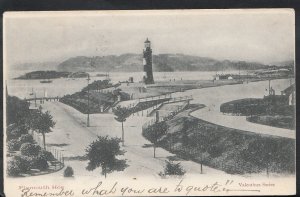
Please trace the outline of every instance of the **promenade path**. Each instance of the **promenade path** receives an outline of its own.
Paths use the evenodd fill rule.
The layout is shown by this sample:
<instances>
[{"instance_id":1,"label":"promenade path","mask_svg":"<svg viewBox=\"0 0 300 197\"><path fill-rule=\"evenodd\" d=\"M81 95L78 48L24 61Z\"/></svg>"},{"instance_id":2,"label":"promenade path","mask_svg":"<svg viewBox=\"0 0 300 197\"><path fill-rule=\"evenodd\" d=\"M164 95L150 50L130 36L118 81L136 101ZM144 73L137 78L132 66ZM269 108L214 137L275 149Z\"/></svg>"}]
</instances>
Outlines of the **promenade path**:
<instances>
[{"instance_id":1,"label":"promenade path","mask_svg":"<svg viewBox=\"0 0 300 197\"><path fill-rule=\"evenodd\" d=\"M56 122L53 132L46 134L46 143L49 144L63 152L65 158L65 164L72 166L77 176L91 176L102 177L99 169L91 172L86 170L87 161L79 161L76 157L85 155L85 150L91 142L97 138L97 135L115 137L121 137L121 123L117 122L112 114L94 114L90 115L90 127L86 127L86 115L82 114L71 107L59 102L46 102L42 105L44 110L49 110ZM153 158L153 147L144 148L143 146L151 143L142 136L142 125L154 117L136 116L137 115L128 117L124 124L125 134L125 145L124 150L126 151L125 155L120 157L126 159L126 163L129 165L124 171L114 172L107 177L124 175L137 177L144 176L159 177L158 173L163 170L168 156L175 156L162 148L157 148L156 154L158 158ZM187 172L187 176L192 175L199 174L199 176L211 176L225 174L225 172L204 166L204 175L200 175L200 164L190 161L179 161L183 167ZM62 171L49 175L50 176L62 176Z\"/></svg>"},{"instance_id":2,"label":"promenade path","mask_svg":"<svg viewBox=\"0 0 300 197\"><path fill-rule=\"evenodd\" d=\"M192 94L194 99L191 103L200 103L208 106L191 113L191 116L213 123L227 127L247 131L264 134L277 136L295 139L295 130L291 130L252 123L246 120L246 116L233 116L226 114L220 113L220 104L234 100L246 98L262 98L268 87L268 81L262 81L258 82L254 82L246 84L231 85L216 87L201 89L194 90L185 92L185 94ZM276 92L276 94L280 94L280 91L284 89L289 86L290 82L287 78L278 80L271 81L271 85Z\"/></svg>"},{"instance_id":3,"label":"promenade path","mask_svg":"<svg viewBox=\"0 0 300 197\"><path fill-rule=\"evenodd\" d=\"M86 128L86 116L73 108L59 102L46 102L42 105L44 110L49 110L56 122L53 132L46 134L46 143L62 151L65 158L65 166L71 166L74 170L74 179L67 179L63 177L63 170L49 174L24 178L15 178L6 180L6 184L12 185L16 183L25 185L30 182L33 186L43 184L43 181L49 183L65 185L71 185L75 183L96 183L105 178L101 174L101 170L98 168L93 171L87 171L86 168L88 161L83 161L77 158L85 154L85 150L90 143L97 138L97 134L103 136L108 135L112 137L121 137L121 123L117 122L112 114L94 114L90 116L91 127ZM153 117L137 116L130 116L125 123L125 155L120 157L126 160L127 166L124 171L115 171L107 176L106 181L124 180L124 184L128 180L136 178L138 181L147 184L141 180L150 180L159 183L166 182L176 184L180 179L173 179L169 178L166 180L159 177L158 173L162 171L168 156L174 156L169 152L161 148L157 148L157 158L153 158L153 147L144 148L144 144L151 144L142 135L142 125ZM270 177L279 184L283 185L295 180L295 176L291 175L287 176L279 176L276 174L272 174L268 177L263 173L257 174L235 175L226 174L225 172L205 166L203 166L204 174L200 174L200 164L190 161L179 160L180 163L187 172L183 178L185 182L189 181L194 184L198 185L198 180L203 180L213 182L217 180L223 182L234 179L238 182L263 180L268 181ZM204 103L209 106L208 99L204 102L205 94L201 96L201 92L197 92L196 103ZM194 92L184 92L188 95Z\"/></svg>"}]
</instances>

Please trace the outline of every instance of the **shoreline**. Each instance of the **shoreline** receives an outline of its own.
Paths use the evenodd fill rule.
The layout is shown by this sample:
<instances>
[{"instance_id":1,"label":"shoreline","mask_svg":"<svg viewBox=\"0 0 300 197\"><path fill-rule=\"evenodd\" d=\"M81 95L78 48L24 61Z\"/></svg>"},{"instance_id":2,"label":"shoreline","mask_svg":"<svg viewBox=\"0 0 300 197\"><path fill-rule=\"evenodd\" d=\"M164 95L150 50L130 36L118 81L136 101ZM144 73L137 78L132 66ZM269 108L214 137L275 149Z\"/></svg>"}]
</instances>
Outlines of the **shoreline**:
<instances>
[{"instance_id":1,"label":"shoreline","mask_svg":"<svg viewBox=\"0 0 300 197\"><path fill-rule=\"evenodd\" d=\"M146 88L152 89L159 88L182 88L184 89L180 90L169 91L164 93L152 95L153 96L148 96L136 98L137 99L142 99L149 98L157 96L162 96L175 93L184 92L188 90L202 89L209 88L218 87L222 86L233 85L244 84L244 81L230 80L219 80L219 82L228 82L226 83L220 83L215 85L211 85L203 86L203 83L201 86L201 82L211 82L214 80L183 80L183 82L191 81L196 82L200 82L199 85L193 84L189 84L183 83L182 85L177 84L171 85L173 84L167 85L162 85L152 84ZM250 80L245 84L256 82L266 81L271 80L290 79L294 79L294 77L287 77L289 78L283 77L280 77L276 78L269 78ZM156 83L167 83L170 81L158 81ZM196 87L192 87L184 88L185 86L194 86ZM121 90L127 93L129 93L123 90ZM216 83L211 83L214 84Z\"/></svg>"}]
</instances>

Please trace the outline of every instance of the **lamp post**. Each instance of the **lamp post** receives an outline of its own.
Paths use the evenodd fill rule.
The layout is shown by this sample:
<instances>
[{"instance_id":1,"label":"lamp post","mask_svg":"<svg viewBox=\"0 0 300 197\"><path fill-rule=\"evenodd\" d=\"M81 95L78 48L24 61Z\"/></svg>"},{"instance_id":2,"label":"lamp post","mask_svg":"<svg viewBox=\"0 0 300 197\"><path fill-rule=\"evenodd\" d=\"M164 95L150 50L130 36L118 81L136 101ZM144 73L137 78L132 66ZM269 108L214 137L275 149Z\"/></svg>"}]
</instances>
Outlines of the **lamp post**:
<instances>
[{"instance_id":1,"label":"lamp post","mask_svg":"<svg viewBox=\"0 0 300 197\"><path fill-rule=\"evenodd\" d=\"M34 98L35 102L35 107L37 107L37 101L36 103L37 97L36 96L36 92L34 92L34 96L35 100Z\"/></svg>"},{"instance_id":2,"label":"lamp post","mask_svg":"<svg viewBox=\"0 0 300 197\"><path fill-rule=\"evenodd\" d=\"M88 85L87 90L88 88L87 92L88 96L88 107L87 120L87 127L91 126L90 125L89 114L90 114L89 101L89 85L90 77L88 73L88 79L87 77Z\"/></svg>"}]
</instances>

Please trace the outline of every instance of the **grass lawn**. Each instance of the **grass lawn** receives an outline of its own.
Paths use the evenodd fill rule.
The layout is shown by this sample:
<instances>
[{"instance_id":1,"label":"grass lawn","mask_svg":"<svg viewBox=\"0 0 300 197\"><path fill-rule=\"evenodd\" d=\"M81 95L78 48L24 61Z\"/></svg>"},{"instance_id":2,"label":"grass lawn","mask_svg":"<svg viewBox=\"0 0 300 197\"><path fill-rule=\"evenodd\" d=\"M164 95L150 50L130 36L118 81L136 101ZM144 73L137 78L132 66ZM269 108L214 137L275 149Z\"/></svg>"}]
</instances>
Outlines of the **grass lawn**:
<instances>
[{"instance_id":1,"label":"grass lawn","mask_svg":"<svg viewBox=\"0 0 300 197\"><path fill-rule=\"evenodd\" d=\"M259 134L225 127L217 125L189 116L189 113L194 109L190 109L176 115L173 119L164 122L168 127L167 132L158 141L157 145L187 160L191 160L226 172L232 174L258 173L260 172L291 173L295 173L295 140L286 138ZM145 129L142 134L147 138L152 129Z\"/></svg>"}]
</instances>

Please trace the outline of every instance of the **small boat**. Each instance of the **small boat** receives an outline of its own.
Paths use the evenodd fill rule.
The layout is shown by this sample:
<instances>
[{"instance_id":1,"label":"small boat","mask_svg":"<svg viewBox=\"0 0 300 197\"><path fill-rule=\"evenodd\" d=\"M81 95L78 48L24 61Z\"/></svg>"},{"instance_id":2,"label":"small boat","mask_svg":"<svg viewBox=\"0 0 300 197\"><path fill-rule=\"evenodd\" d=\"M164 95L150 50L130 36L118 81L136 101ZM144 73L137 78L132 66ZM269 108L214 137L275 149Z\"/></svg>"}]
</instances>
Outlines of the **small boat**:
<instances>
[{"instance_id":1,"label":"small boat","mask_svg":"<svg viewBox=\"0 0 300 197\"><path fill-rule=\"evenodd\" d=\"M52 83L52 80L47 79L49 80L43 80L39 82L41 83Z\"/></svg>"}]
</instances>

